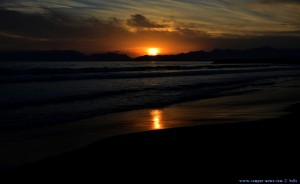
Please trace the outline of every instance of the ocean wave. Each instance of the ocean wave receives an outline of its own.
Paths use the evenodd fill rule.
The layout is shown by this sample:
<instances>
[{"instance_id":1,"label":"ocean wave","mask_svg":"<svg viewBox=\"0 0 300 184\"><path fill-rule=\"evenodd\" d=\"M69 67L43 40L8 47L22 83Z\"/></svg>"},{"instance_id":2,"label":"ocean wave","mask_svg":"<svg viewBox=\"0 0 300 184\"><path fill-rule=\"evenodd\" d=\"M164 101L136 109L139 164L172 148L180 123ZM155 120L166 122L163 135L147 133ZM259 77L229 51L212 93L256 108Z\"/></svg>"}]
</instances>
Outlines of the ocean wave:
<instances>
[{"instance_id":1,"label":"ocean wave","mask_svg":"<svg viewBox=\"0 0 300 184\"><path fill-rule=\"evenodd\" d=\"M227 68L215 69L217 68L209 69L205 68L203 65L201 69L194 66L190 67L175 66L172 70L166 70L166 67L162 67L158 70L151 71L150 69L151 67L140 67L138 68L134 67L130 69L125 70L122 67L119 71L123 72L116 72L117 67L113 69L115 72L102 72L108 70L104 68L98 68L64 69L35 69L33 70L41 75L35 75L32 71L24 70L24 72L17 72L17 75L8 74L4 74L0 75L0 82L3 83L33 82L56 81L81 80L96 79L119 79L142 78L172 77L179 76L193 76L202 75L225 74L232 74L252 72L266 72L288 70L300 70L300 66L296 66L292 67L288 66L284 66L254 67L255 66L244 68ZM144 71L140 71L141 68L144 68ZM208 67L214 67L213 65ZM29 73L26 75L26 71ZM85 73L83 71L89 71ZM180 70L177 68L181 68ZM185 70L182 69L185 68Z\"/></svg>"},{"instance_id":2,"label":"ocean wave","mask_svg":"<svg viewBox=\"0 0 300 184\"><path fill-rule=\"evenodd\" d=\"M171 66L155 66L121 67L110 65L110 67L80 68L33 68L29 69L21 68L8 68L0 71L0 82L1 96L0 131L28 128L45 126L69 122L76 120L117 112L125 111L144 108L155 108L193 100L248 93L254 90L259 90L267 86L272 86L279 78L294 77L300 77L300 66L278 65L203 65L181 66L177 65Z\"/></svg>"},{"instance_id":3,"label":"ocean wave","mask_svg":"<svg viewBox=\"0 0 300 184\"><path fill-rule=\"evenodd\" d=\"M67 74L88 73L97 73L118 72L144 71L148 71L175 70L187 70L208 69L216 69L237 68L242 68L246 67L246 66L233 64L231 65L215 65L183 66L177 65L155 66L148 66L126 67L98 67L76 68L0 68L0 75L22 75L27 74L34 75L55 74ZM263 65L248 65L247 64L247 68L252 67L260 67Z\"/></svg>"},{"instance_id":4,"label":"ocean wave","mask_svg":"<svg viewBox=\"0 0 300 184\"><path fill-rule=\"evenodd\" d=\"M12 130L36 127L41 127L56 124L71 122L75 120L78 120L106 114L145 108L157 108L188 101L211 98L222 96L237 95L251 92L258 89L249 89L246 87L255 85L258 86L272 85L274 81L262 80L258 78L255 79L238 79L235 81L208 83L201 83L190 85L185 85L170 87L156 89L154 88L150 88L139 90L133 90L129 91L123 90L112 92L107 92L104 97L102 93L76 96L53 99L46 101L39 101L15 104L10 104L11 110L7 106L3 108L2 112L7 112L0 117L1 121L0 126L1 127L0 131ZM245 90L236 90L243 88Z\"/></svg>"},{"instance_id":5,"label":"ocean wave","mask_svg":"<svg viewBox=\"0 0 300 184\"><path fill-rule=\"evenodd\" d=\"M25 101L20 101L1 103L0 108L1 109L15 108L19 108L25 106L32 106L50 104L65 103L77 101L83 101L97 99L102 99L117 96L123 96L129 94L137 93L141 93L141 92L146 94L151 92L153 94L168 94L171 92L186 93L190 91L196 90L200 90L217 88L221 86L234 86L238 85L239 87L249 85L249 83L253 83L252 85L272 84L269 81L265 82L266 81L261 82L260 80L264 79L265 80L269 78L274 78L274 76L266 77L267 76L260 77L258 76L253 78L238 78L226 81L214 81L189 84L184 84L171 86L149 87L142 87L135 89L123 89L111 91L104 91L95 93L74 95L70 94L62 96L43 99L33 99ZM283 77L278 75L277 77ZM188 94L184 96L189 96Z\"/></svg>"}]
</instances>

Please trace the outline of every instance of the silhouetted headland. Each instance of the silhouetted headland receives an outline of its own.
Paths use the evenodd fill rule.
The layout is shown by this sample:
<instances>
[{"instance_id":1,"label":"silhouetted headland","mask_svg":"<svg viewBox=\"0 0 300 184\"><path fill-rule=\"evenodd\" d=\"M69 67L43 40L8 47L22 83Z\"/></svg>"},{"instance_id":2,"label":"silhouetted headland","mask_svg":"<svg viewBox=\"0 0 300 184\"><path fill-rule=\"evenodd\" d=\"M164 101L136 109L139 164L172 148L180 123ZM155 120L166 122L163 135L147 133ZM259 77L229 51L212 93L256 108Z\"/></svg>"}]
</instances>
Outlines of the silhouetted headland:
<instances>
[{"instance_id":1,"label":"silhouetted headland","mask_svg":"<svg viewBox=\"0 0 300 184\"><path fill-rule=\"evenodd\" d=\"M16 51L4 52L0 52L0 61L131 61L132 59L128 56L125 54L116 53L116 52L103 53L87 55L79 52L78 51L68 50L53 50L49 51Z\"/></svg>"},{"instance_id":2,"label":"silhouetted headland","mask_svg":"<svg viewBox=\"0 0 300 184\"><path fill-rule=\"evenodd\" d=\"M248 50L218 49L209 52L203 51L196 51L174 55L167 55L149 56L147 55L135 58L134 60L139 61L215 61L215 63L280 63L284 64L291 63L298 63L300 56L300 49L280 49L269 47L263 47L259 48L249 49Z\"/></svg>"},{"instance_id":3,"label":"silhouetted headland","mask_svg":"<svg viewBox=\"0 0 300 184\"><path fill-rule=\"evenodd\" d=\"M89 55L84 54L77 51L69 50L36 51L20 51L0 52L0 61L215 61L215 63L278 63L282 64L297 63L300 59L300 49L280 49L269 47L262 47L258 48L244 50L224 49L216 49L210 52L204 51L194 51L186 53L182 53L175 55L163 55L151 56L147 55L141 56L134 58L129 57L128 55L116 52L104 53L93 54Z\"/></svg>"}]
</instances>

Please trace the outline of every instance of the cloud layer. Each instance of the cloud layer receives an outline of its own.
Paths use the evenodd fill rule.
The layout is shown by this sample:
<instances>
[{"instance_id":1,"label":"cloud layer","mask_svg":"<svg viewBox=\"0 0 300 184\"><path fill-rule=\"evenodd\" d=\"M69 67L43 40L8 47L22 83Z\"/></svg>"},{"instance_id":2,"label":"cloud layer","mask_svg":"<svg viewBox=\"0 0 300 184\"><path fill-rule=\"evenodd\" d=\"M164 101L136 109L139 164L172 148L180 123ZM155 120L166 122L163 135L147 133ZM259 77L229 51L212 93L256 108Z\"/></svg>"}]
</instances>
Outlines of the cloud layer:
<instances>
[{"instance_id":1,"label":"cloud layer","mask_svg":"<svg viewBox=\"0 0 300 184\"><path fill-rule=\"evenodd\" d=\"M248 1L230 0L214 0L210 1L182 0L141 1L127 0L101 1L97 0L50 0L46 1L38 0L23 1L19 0L1 0L0 6L0 50L19 49L74 49L87 52L120 50L126 52L134 52L138 54L142 54L139 50L144 47L156 46L163 47L166 53L184 52L191 50L208 49L230 47L252 47L265 45L285 47L299 47L300 31L300 0L252 0Z\"/></svg>"},{"instance_id":2,"label":"cloud layer","mask_svg":"<svg viewBox=\"0 0 300 184\"><path fill-rule=\"evenodd\" d=\"M163 28L167 26L161 24L150 21L149 19L144 16L140 14L134 14L136 15L131 15L131 18L127 20L127 24L130 26L138 28Z\"/></svg>"},{"instance_id":3,"label":"cloud layer","mask_svg":"<svg viewBox=\"0 0 300 184\"><path fill-rule=\"evenodd\" d=\"M263 3L284 3L282 4L291 3L300 3L300 1L298 0L258 0L258 2Z\"/></svg>"}]
</instances>

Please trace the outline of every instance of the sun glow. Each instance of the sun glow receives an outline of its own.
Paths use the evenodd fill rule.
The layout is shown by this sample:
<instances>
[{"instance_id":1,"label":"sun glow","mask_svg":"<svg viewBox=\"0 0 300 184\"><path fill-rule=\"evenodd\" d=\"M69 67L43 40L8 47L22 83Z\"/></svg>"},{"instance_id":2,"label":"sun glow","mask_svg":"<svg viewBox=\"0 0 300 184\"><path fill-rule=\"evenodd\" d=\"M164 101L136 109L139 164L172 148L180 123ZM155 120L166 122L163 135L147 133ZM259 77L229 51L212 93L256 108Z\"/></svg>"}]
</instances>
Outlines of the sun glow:
<instances>
[{"instance_id":1,"label":"sun glow","mask_svg":"<svg viewBox=\"0 0 300 184\"><path fill-rule=\"evenodd\" d=\"M158 55L159 51L159 48L148 48L147 52L148 50L148 55L154 56Z\"/></svg>"}]
</instances>

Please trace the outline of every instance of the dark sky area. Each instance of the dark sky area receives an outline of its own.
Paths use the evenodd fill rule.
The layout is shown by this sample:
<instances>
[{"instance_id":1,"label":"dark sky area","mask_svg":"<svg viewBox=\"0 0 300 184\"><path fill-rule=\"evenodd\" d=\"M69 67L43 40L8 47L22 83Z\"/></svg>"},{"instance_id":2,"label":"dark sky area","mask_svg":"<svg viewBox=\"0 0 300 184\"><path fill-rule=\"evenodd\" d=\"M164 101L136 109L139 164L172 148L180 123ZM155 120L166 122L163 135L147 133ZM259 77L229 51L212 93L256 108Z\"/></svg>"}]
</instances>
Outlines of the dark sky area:
<instances>
[{"instance_id":1,"label":"dark sky area","mask_svg":"<svg viewBox=\"0 0 300 184\"><path fill-rule=\"evenodd\" d=\"M235 48L242 49L265 46L270 46L282 48L300 48L300 0L199 0L104 0L4 0L0 0L0 50L76 50L87 53L118 51L134 56L147 54L147 49L154 47L160 49L160 54L172 54L197 50L211 50L217 48Z\"/></svg>"}]
</instances>

